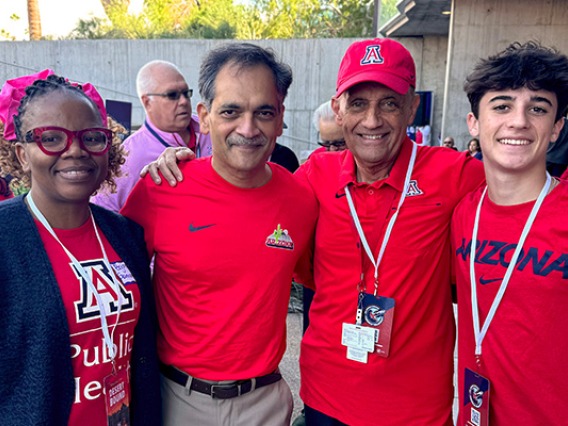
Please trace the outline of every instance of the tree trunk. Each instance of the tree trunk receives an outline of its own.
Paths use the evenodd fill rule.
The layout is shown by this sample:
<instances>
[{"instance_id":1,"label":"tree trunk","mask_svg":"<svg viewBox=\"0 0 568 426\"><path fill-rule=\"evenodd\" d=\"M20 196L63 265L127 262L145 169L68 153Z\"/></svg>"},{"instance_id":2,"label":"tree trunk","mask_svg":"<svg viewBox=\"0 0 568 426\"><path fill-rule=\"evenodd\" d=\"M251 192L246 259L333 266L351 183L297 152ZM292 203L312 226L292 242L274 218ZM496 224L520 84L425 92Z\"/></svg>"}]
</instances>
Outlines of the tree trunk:
<instances>
[{"instance_id":1,"label":"tree trunk","mask_svg":"<svg viewBox=\"0 0 568 426\"><path fill-rule=\"evenodd\" d=\"M40 40L42 36L41 23L40 12L39 7L38 0L27 0L29 30L30 40Z\"/></svg>"}]
</instances>

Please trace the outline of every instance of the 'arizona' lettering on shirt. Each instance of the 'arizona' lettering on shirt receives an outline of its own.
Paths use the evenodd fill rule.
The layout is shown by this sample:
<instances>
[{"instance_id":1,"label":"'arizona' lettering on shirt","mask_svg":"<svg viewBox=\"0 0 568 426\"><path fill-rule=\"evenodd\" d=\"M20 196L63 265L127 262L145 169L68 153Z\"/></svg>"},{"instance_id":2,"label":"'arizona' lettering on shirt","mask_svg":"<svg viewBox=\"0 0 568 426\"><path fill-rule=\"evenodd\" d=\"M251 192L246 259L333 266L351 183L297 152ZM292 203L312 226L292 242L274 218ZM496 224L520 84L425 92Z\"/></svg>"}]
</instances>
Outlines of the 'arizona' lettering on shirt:
<instances>
[{"instance_id":1,"label":"'arizona' lettering on shirt","mask_svg":"<svg viewBox=\"0 0 568 426\"><path fill-rule=\"evenodd\" d=\"M523 247L517 261L516 270L521 271L528 267L532 267L532 271L535 275L542 276L547 276L551 273L556 271L562 274L562 279L568 279L568 254L564 253L560 253L549 249L546 250L535 247ZM507 269L517 244L491 240L484 240L482 241L477 241L477 248L475 258L475 263L480 264L500 266ZM462 238L461 246L456 249L455 255L465 261L469 259L472 241Z\"/></svg>"}]
</instances>

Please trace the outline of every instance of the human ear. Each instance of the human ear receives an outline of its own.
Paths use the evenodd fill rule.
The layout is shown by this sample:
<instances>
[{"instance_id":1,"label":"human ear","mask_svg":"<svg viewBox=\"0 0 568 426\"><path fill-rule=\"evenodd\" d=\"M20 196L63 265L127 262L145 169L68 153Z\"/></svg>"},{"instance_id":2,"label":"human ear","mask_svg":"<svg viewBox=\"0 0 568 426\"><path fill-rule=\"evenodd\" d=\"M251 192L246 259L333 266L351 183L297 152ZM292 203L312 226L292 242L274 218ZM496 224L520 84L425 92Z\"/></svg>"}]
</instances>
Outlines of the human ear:
<instances>
[{"instance_id":1,"label":"human ear","mask_svg":"<svg viewBox=\"0 0 568 426\"><path fill-rule=\"evenodd\" d=\"M342 94L339 98L334 96L331 100L331 106L333 111L335 115L335 121L337 125L342 126L343 116L340 112L340 101Z\"/></svg>"},{"instance_id":2,"label":"human ear","mask_svg":"<svg viewBox=\"0 0 568 426\"><path fill-rule=\"evenodd\" d=\"M142 95L141 98L141 102L144 108L144 110L147 110L149 108L150 104L150 97L146 95Z\"/></svg>"},{"instance_id":3,"label":"human ear","mask_svg":"<svg viewBox=\"0 0 568 426\"><path fill-rule=\"evenodd\" d=\"M283 132L284 119L284 115L285 109L284 105L281 105L280 109L279 120L279 124L278 122L279 128L279 132L278 130L277 136L281 136Z\"/></svg>"},{"instance_id":4,"label":"human ear","mask_svg":"<svg viewBox=\"0 0 568 426\"><path fill-rule=\"evenodd\" d=\"M199 119L200 133L204 134L208 134L210 132L209 117L210 114L206 106L203 102L199 102L197 106L197 112Z\"/></svg>"},{"instance_id":5,"label":"human ear","mask_svg":"<svg viewBox=\"0 0 568 426\"><path fill-rule=\"evenodd\" d=\"M554 124L553 129L551 136L551 142L555 142L558 138L563 127L567 125L566 120L562 117Z\"/></svg>"},{"instance_id":6,"label":"human ear","mask_svg":"<svg viewBox=\"0 0 568 426\"><path fill-rule=\"evenodd\" d=\"M474 115L471 111L467 116L467 119L466 119L469 132L472 137L474 137L478 138L479 134L479 121Z\"/></svg>"},{"instance_id":7,"label":"human ear","mask_svg":"<svg viewBox=\"0 0 568 426\"><path fill-rule=\"evenodd\" d=\"M408 121L407 125L410 126L414 121L416 113L420 104L420 96L416 94L412 96L411 105L411 114Z\"/></svg>"},{"instance_id":8,"label":"human ear","mask_svg":"<svg viewBox=\"0 0 568 426\"><path fill-rule=\"evenodd\" d=\"M27 150L27 144L24 144L18 141L15 145L15 153L18 160L22 167L23 171L27 173L30 171L30 167L28 155Z\"/></svg>"}]
</instances>

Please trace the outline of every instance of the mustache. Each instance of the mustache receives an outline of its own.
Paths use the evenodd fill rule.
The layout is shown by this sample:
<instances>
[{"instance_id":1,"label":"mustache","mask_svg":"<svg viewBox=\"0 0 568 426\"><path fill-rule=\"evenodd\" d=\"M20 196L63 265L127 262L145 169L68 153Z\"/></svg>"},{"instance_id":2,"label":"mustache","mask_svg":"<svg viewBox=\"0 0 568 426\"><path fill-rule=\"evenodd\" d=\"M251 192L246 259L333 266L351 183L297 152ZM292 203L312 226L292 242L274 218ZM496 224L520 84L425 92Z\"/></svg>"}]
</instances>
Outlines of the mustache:
<instances>
[{"instance_id":1,"label":"mustache","mask_svg":"<svg viewBox=\"0 0 568 426\"><path fill-rule=\"evenodd\" d=\"M242 145L240 146L253 145L255 146L260 145L265 145L268 143L268 139L264 135L259 135L252 138L247 138L237 135L231 135L227 140L228 145Z\"/></svg>"}]
</instances>

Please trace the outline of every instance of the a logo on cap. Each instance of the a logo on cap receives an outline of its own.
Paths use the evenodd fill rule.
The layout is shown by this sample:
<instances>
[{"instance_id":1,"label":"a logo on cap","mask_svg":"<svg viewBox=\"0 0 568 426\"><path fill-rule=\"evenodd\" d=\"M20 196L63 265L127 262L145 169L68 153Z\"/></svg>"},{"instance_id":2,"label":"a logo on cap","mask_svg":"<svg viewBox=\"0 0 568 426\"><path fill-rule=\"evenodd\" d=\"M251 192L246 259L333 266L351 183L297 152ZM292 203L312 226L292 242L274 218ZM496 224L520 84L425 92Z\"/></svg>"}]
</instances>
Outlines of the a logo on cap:
<instances>
[{"instance_id":1,"label":"a logo on cap","mask_svg":"<svg viewBox=\"0 0 568 426\"><path fill-rule=\"evenodd\" d=\"M366 47L366 51L364 56L360 63L361 65L382 64L384 61L380 53L381 45L371 45Z\"/></svg>"}]
</instances>

